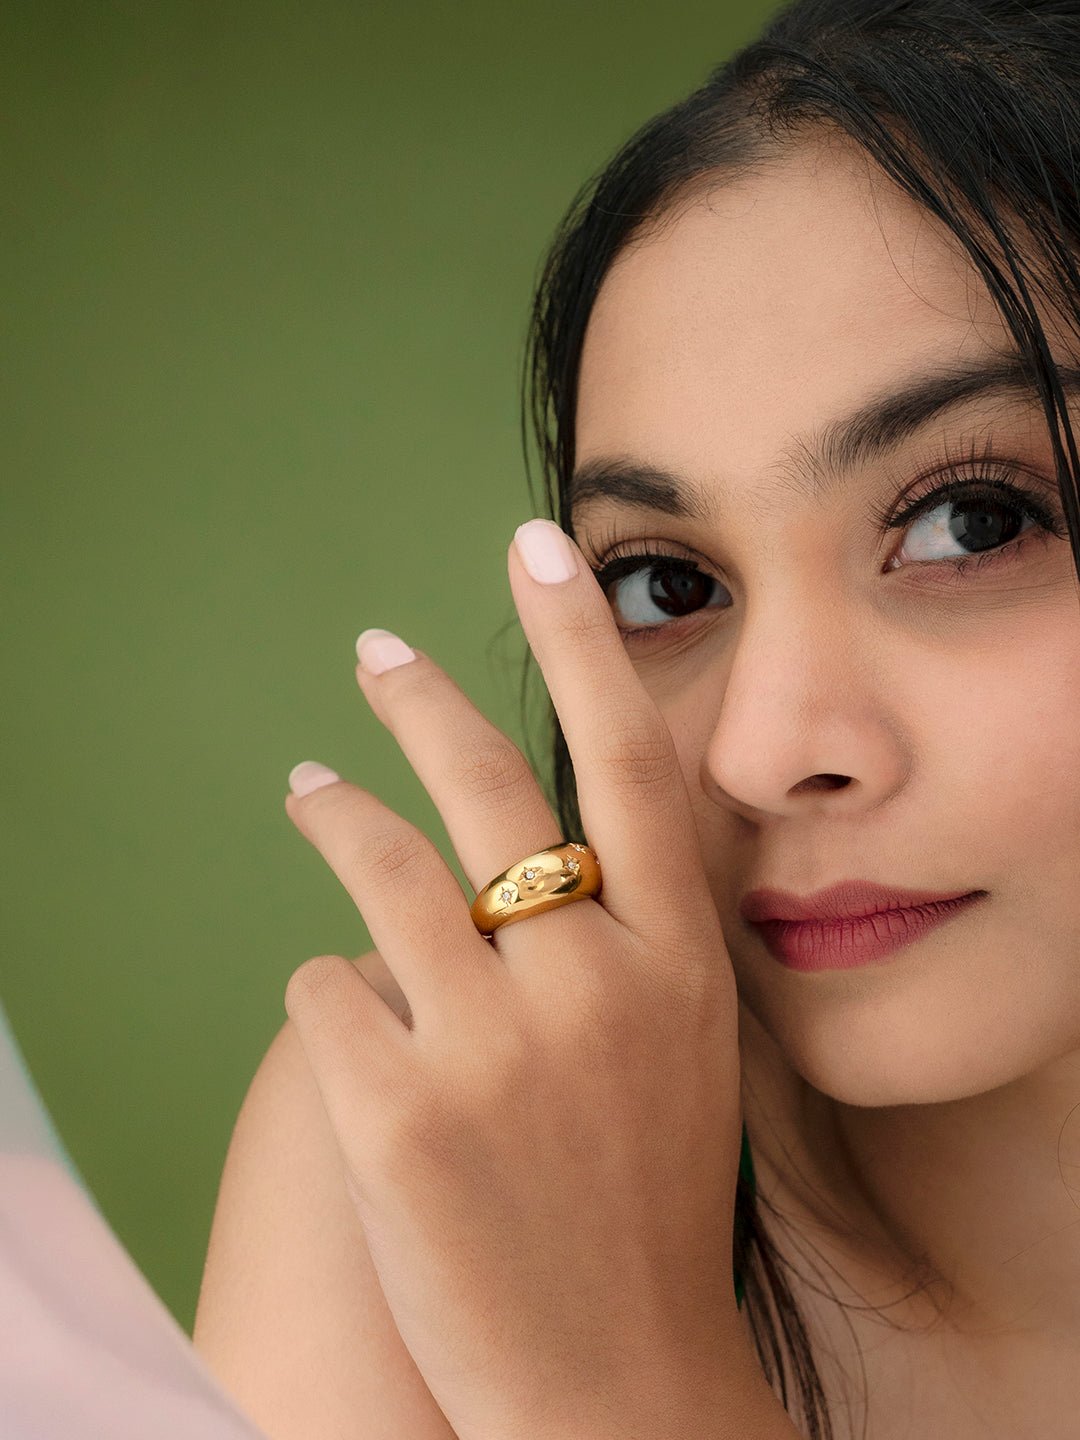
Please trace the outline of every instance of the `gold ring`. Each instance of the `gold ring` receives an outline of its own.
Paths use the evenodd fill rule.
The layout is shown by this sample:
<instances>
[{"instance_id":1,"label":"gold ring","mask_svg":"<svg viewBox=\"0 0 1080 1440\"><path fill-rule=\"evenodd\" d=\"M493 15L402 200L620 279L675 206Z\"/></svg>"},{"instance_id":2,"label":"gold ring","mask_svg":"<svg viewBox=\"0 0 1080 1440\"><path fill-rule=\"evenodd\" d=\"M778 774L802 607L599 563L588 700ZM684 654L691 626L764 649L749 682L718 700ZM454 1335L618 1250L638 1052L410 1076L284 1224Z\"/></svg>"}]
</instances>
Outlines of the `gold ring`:
<instances>
[{"instance_id":1,"label":"gold ring","mask_svg":"<svg viewBox=\"0 0 1080 1440\"><path fill-rule=\"evenodd\" d=\"M602 878L598 859L592 847L576 842L563 842L527 856L498 875L479 891L471 904L470 915L476 927L485 938L489 938L498 927L578 900L595 897L601 892Z\"/></svg>"}]
</instances>

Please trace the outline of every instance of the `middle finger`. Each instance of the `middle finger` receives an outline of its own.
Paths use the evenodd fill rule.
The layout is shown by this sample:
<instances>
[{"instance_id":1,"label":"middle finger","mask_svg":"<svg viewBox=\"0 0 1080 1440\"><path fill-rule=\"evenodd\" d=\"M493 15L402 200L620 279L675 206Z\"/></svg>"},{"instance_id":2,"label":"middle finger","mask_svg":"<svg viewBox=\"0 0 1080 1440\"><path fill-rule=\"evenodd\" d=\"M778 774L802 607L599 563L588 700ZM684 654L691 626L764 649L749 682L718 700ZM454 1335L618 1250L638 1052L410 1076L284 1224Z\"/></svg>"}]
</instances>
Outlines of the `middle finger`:
<instances>
[{"instance_id":1,"label":"middle finger","mask_svg":"<svg viewBox=\"0 0 1080 1440\"><path fill-rule=\"evenodd\" d=\"M559 824L522 751L479 710L440 666L425 654L385 630L368 629L358 637L356 679L379 720L392 732L439 812L465 874L474 891L529 854L563 839ZM397 662L377 673L372 669L388 659ZM412 649L414 659L403 658Z\"/></svg>"}]
</instances>

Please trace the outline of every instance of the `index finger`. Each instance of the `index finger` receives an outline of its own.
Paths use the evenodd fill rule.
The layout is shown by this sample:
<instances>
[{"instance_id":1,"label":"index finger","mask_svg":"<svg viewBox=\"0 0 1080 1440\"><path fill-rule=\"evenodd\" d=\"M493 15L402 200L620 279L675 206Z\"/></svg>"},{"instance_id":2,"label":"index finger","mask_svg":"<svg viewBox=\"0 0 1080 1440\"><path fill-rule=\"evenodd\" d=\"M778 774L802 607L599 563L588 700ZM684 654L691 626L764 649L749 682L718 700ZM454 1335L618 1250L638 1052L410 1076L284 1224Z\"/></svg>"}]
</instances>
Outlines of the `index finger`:
<instances>
[{"instance_id":1,"label":"index finger","mask_svg":"<svg viewBox=\"0 0 1080 1440\"><path fill-rule=\"evenodd\" d=\"M677 938L683 916L700 935L700 905L716 913L698 849L693 813L675 745L662 714L642 684L623 644L609 605L574 541L555 523L542 518L518 527L508 553L508 574L518 613L558 716L573 764L580 812L587 842L595 849L604 874L603 907L637 934ZM522 547L538 540L537 555L557 559L563 546L575 569L569 577L541 581Z\"/></svg>"}]
</instances>

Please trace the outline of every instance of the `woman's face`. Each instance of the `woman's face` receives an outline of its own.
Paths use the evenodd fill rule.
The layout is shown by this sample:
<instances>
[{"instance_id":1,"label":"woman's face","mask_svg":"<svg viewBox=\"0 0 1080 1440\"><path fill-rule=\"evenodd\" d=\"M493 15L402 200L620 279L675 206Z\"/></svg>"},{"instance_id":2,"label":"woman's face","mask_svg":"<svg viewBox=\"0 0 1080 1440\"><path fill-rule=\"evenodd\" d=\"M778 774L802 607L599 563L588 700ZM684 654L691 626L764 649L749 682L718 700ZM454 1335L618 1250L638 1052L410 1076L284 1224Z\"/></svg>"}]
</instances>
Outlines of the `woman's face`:
<instances>
[{"instance_id":1,"label":"woman's face","mask_svg":"<svg viewBox=\"0 0 1080 1440\"><path fill-rule=\"evenodd\" d=\"M571 529L591 565L647 547L692 559L701 576L688 585L654 559L607 590L628 651L672 732L694 809L701 847L744 1005L796 1072L826 1096L872 1107L965 1097L1020 1076L1080 1045L1080 600L1042 409L1035 394L979 393L934 415L909 433L898 421L841 436L845 420L861 407L942 371L1011 354L1015 348L966 252L854 147L843 143L798 149L765 175L722 182L678 219L623 252L602 285L585 336L577 416L577 467L616 461L675 472L698 514L625 503L594 484L570 510ZM763 885L805 894L853 877L934 892L988 891L987 897L878 963L804 973L782 965L737 910L743 895ZM1057 518L1057 537L1012 503L981 510L994 540L958 542L981 508L943 499L895 529L882 522L952 479L1005 481ZM1066 358L1044 313L1056 359Z\"/></svg>"}]
</instances>

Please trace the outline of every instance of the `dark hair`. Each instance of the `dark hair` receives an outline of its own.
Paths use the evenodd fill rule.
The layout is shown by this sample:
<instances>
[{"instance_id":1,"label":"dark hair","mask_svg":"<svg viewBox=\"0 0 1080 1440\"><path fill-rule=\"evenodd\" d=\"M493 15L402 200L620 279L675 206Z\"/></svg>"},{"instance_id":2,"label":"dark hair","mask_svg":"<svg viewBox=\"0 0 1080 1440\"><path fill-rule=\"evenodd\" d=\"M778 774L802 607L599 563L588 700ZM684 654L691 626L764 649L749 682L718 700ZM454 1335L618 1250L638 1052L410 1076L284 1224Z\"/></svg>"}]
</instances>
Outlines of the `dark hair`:
<instances>
[{"instance_id":1,"label":"dark hair","mask_svg":"<svg viewBox=\"0 0 1080 1440\"><path fill-rule=\"evenodd\" d=\"M856 140L894 181L958 237L985 280L1043 402L1076 569L1080 577L1080 467L1058 372L1029 292L1033 290L1080 327L1080 277L1073 259L1080 223L1074 142L1080 142L1080 0L797 0L774 14L760 36L713 70L694 92L644 124L578 193L556 232L536 286L522 374L522 435L530 494L536 504L529 464L529 428L534 433L544 474L546 513L565 527L567 485L574 466L576 393L583 337L598 289L616 256L632 239L726 176L754 174L802 137L846 134ZM793 1419L803 1423L811 1440L834 1433L804 1322L758 1207L769 1200L757 1193L744 1165L737 1181L733 1255L763 1372ZM571 760L556 713L547 700L546 716L554 763L554 807L565 837L583 838ZM531 654L527 654L521 688L524 707ZM1054 417L1062 419L1068 459ZM791 1366L799 1408L786 1374Z\"/></svg>"}]
</instances>

